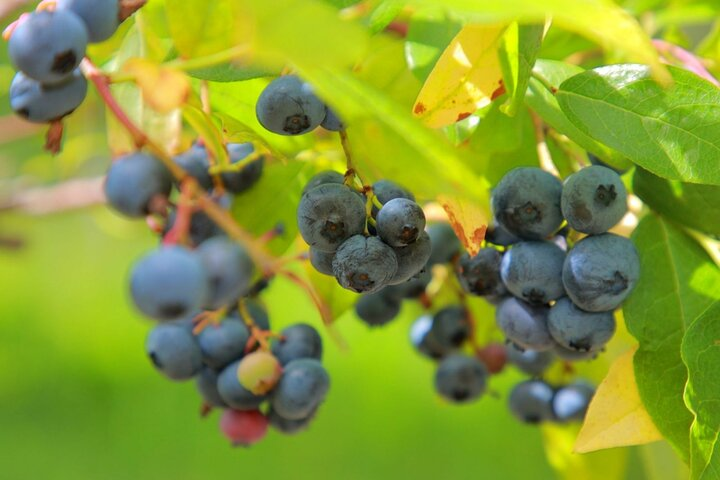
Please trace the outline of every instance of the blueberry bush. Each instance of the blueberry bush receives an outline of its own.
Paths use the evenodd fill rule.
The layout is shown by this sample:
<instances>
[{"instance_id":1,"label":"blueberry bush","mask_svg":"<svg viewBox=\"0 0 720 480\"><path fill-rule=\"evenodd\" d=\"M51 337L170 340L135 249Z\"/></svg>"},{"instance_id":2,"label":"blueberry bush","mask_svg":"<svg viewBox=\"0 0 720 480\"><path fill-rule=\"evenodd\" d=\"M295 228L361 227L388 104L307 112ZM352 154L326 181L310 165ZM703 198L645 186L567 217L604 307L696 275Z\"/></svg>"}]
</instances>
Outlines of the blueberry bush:
<instances>
[{"instance_id":1,"label":"blueberry bush","mask_svg":"<svg viewBox=\"0 0 720 480\"><path fill-rule=\"evenodd\" d=\"M23 131L65 163L87 133L73 119L102 125L101 141L107 154L86 163L102 169L102 178L91 185L56 177L80 203L102 202L114 215L144 224L155 245L140 258L127 258L126 293L138 317L147 319L147 363L170 381L195 383L202 416L217 418L220 434L233 445L259 445L270 432L301 437L312 429L333 402L333 379L349 375L323 362L329 349L357 356L342 324L358 321L376 337L400 323L407 342L435 373L426 380L440 404L464 411L501 399L506 417L540 431L549 464L560 478L642 478L657 478L652 457L644 468L631 465L625 448L660 441L670 445L683 477L706 480L720 478L720 410L720 189L720 8L715 1L508 0L496 3L466 0L47 0L26 5L24 14L4 7L7 66L17 72L8 84L10 146ZM276 285L284 285L293 319L273 316ZM21 191L8 194L8 210L54 200L53 194L26 199ZM364 422L348 411L345 422Z\"/></svg>"}]
</instances>

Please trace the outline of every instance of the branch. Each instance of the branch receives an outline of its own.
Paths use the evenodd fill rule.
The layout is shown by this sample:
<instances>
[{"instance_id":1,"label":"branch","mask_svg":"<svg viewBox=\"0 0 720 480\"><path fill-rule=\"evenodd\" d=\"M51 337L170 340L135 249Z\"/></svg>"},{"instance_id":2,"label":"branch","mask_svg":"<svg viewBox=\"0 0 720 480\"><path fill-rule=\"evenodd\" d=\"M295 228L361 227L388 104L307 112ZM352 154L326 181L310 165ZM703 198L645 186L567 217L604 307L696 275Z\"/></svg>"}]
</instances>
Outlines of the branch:
<instances>
[{"instance_id":1,"label":"branch","mask_svg":"<svg viewBox=\"0 0 720 480\"><path fill-rule=\"evenodd\" d=\"M33 215L42 215L82 208L105 203L103 188L104 176L95 178L77 179L49 187L40 187L22 191L0 200L0 211L7 210L16 210Z\"/></svg>"},{"instance_id":2,"label":"branch","mask_svg":"<svg viewBox=\"0 0 720 480\"><path fill-rule=\"evenodd\" d=\"M0 21L4 20L8 16L21 7L31 3L32 0L4 0L0 5Z\"/></svg>"}]
</instances>

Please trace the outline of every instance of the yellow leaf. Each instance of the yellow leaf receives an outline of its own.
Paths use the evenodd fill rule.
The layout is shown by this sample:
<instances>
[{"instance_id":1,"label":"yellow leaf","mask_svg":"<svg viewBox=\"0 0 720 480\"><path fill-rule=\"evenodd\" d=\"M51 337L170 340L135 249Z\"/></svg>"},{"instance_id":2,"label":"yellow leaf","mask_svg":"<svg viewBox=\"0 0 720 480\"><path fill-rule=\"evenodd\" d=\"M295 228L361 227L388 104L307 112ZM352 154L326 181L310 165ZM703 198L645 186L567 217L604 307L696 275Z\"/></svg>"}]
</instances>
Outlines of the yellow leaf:
<instances>
[{"instance_id":1,"label":"yellow leaf","mask_svg":"<svg viewBox=\"0 0 720 480\"><path fill-rule=\"evenodd\" d=\"M610 368L606 377L599 386L586 415L585 421L576 441L574 451L580 453L615 447L645 444L662 439L662 436L655 426L641 401L635 379L633 364L633 356L637 348L635 347L619 357Z\"/></svg>"},{"instance_id":2,"label":"yellow leaf","mask_svg":"<svg viewBox=\"0 0 720 480\"><path fill-rule=\"evenodd\" d=\"M159 113L168 113L184 104L190 95L190 82L186 75L178 71L162 67L144 59L135 58L127 61L123 67L124 71L134 76L137 84L142 92L144 101L152 108Z\"/></svg>"},{"instance_id":3,"label":"yellow leaf","mask_svg":"<svg viewBox=\"0 0 720 480\"><path fill-rule=\"evenodd\" d=\"M437 199L447 214L448 220L456 234L463 244L468 253L472 256L477 254L484 239L487 228L488 219L486 213L479 206L476 202L449 196L441 196Z\"/></svg>"},{"instance_id":4,"label":"yellow leaf","mask_svg":"<svg viewBox=\"0 0 720 480\"><path fill-rule=\"evenodd\" d=\"M449 125L465 118L489 103L497 96L503 93L502 72L498 51L504 31L508 25L467 25L460 31L440 57L420 92L414 106L414 114L422 119L426 125L435 128Z\"/></svg>"}]
</instances>

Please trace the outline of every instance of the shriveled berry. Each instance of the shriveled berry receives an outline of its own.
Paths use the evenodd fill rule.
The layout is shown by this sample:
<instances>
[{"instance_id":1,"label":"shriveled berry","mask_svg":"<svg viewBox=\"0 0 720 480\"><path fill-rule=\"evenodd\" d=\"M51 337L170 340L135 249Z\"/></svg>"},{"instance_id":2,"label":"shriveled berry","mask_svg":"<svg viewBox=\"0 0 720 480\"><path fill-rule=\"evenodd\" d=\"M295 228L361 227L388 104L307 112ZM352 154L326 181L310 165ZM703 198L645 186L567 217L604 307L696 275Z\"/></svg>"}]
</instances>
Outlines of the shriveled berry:
<instances>
[{"instance_id":1,"label":"shriveled berry","mask_svg":"<svg viewBox=\"0 0 720 480\"><path fill-rule=\"evenodd\" d=\"M374 236L367 238L361 235L355 235L344 242L337 251L333 263L333 272L339 284L345 288L358 293L371 293L379 290L385 286L392 280L398 269L398 262L397 257L393 249Z\"/></svg>"}]
</instances>

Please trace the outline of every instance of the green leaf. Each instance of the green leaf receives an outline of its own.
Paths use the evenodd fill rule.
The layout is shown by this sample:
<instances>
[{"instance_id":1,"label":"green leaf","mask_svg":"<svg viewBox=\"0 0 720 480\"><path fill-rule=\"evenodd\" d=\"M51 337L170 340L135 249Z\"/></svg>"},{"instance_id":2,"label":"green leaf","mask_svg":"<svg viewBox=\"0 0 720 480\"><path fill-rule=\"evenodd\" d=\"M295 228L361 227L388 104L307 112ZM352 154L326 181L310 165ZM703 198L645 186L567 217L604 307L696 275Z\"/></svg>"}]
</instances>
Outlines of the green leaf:
<instances>
[{"instance_id":1,"label":"green leaf","mask_svg":"<svg viewBox=\"0 0 720 480\"><path fill-rule=\"evenodd\" d=\"M510 97L502 107L502 111L509 115L514 115L522 104L525 98L532 71L534 65L543 40L544 25L540 24L528 25L518 25L515 21L506 32L500 54L501 64L503 68L503 74L506 91Z\"/></svg>"},{"instance_id":2,"label":"green leaf","mask_svg":"<svg viewBox=\"0 0 720 480\"><path fill-rule=\"evenodd\" d=\"M471 22L493 23L511 20L518 20L525 23L536 23L545 22L547 16L551 16L554 23L564 29L572 31L589 38L605 48L623 52L628 59L652 66L658 78L668 80L667 72L660 62L658 55L649 38L635 19L611 0L547 0L540 2L536 0L507 0L494 2L471 0L401 0L409 5L440 7L462 15Z\"/></svg>"},{"instance_id":3,"label":"green leaf","mask_svg":"<svg viewBox=\"0 0 720 480\"><path fill-rule=\"evenodd\" d=\"M692 478L719 478L720 464L716 463L711 467L710 463L713 452L718 445L718 432L720 432L720 385L717 381L717 373L720 367L720 302L716 302L696 319L688 329L682 341L682 357L688 369L688 382L685 392L686 404L695 416L690 435L690 451Z\"/></svg>"},{"instance_id":4,"label":"green leaf","mask_svg":"<svg viewBox=\"0 0 720 480\"><path fill-rule=\"evenodd\" d=\"M216 82L237 82L257 78L271 76L276 76L280 72L266 69L247 67L243 67L230 63L225 63L202 69L191 70L187 72L190 76L198 79Z\"/></svg>"},{"instance_id":5,"label":"green leaf","mask_svg":"<svg viewBox=\"0 0 720 480\"><path fill-rule=\"evenodd\" d=\"M562 134L566 136L583 148L601 158L609 164L618 168L628 168L631 164L618 153L601 144L576 127L575 123L569 119L561 109L556 97L555 92L562 82L571 77L583 72L583 68L561 62L549 60L538 60L534 67L535 78L530 78L529 89L526 99L527 105L533 110L549 125Z\"/></svg>"},{"instance_id":6,"label":"green leaf","mask_svg":"<svg viewBox=\"0 0 720 480\"><path fill-rule=\"evenodd\" d=\"M674 221L705 233L720 235L720 187L679 182L663 179L639 167L635 172L633 180L633 191L652 209Z\"/></svg>"},{"instance_id":7,"label":"green leaf","mask_svg":"<svg viewBox=\"0 0 720 480\"><path fill-rule=\"evenodd\" d=\"M243 19L242 12L237 3L231 0L214 0L209 2L205 0L184 0L179 2L174 0L166 0L166 13L170 31L175 47L183 58L196 58L228 49L240 43L242 36Z\"/></svg>"},{"instance_id":8,"label":"green leaf","mask_svg":"<svg viewBox=\"0 0 720 480\"><path fill-rule=\"evenodd\" d=\"M692 73L682 69L668 67L674 81L672 86L664 88L651 79L648 67L640 65L615 65L600 68L577 75L563 82L557 94L558 101L565 114L589 135L622 153L635 163L664 178L689 182L720 185L720 136L717 132L717 126L720 122L720 89Z\"/></svg>"},{"instance_id":9,"label":"green leaf","mask_svg":"<svg viewBox=\"0 0 720 480\"><path fill-rule=\"evenodd\" d=\"M308 175L306 173L312 170L310 165L300 162L293 162L287 165L283 165L279 163L268 163L267 159L262 177L251 189L239 195L235 196L232 207L232 213L237 222L255 236L259 236L270 231L280 223L284 229L283 235L272 240L268 246L273 253L280 254L285 252L297 235L296 209L300 199L303 187Z\"/></svg>"},{"instance_id":10,"label":"green leaf","mask_svg":"<svg viewBox=\"0 0 720 480\"><path fill-rule=\"evenodd\" d=\"M681 359L680 347L684 332L696 318L714 302L720 299L720 272L702 248L683 232L673 225L654 215L647 215L640 223L632 237L640 254L641 278L623 308L627 329L639 340L639 349L634 358L635 375L642 401L658 429L685 461L689 461L689 445L688 432L693 419L683 400L683 392L687 379L687 370Z\"/></svg>"},{"instance_id":11,"label":"green leaf","mask_svg":"<svg viewBox=\"0 0 720 480\"><path fill-rule=\"evenodd\" d=\"M423 81L427 78L445 49L462 28L463 22L448 16L444 9L434 8L426 8L414 12L409 22L405 48L407 64L412 72L419 80Z\"/></svg>"}]
</instances>

